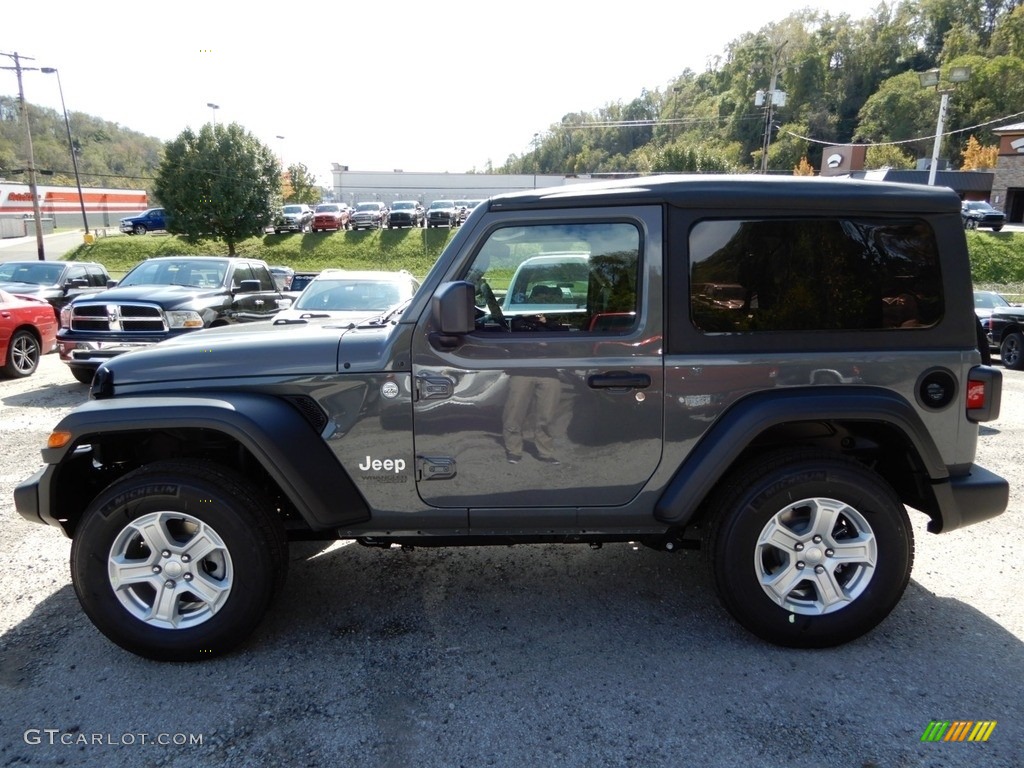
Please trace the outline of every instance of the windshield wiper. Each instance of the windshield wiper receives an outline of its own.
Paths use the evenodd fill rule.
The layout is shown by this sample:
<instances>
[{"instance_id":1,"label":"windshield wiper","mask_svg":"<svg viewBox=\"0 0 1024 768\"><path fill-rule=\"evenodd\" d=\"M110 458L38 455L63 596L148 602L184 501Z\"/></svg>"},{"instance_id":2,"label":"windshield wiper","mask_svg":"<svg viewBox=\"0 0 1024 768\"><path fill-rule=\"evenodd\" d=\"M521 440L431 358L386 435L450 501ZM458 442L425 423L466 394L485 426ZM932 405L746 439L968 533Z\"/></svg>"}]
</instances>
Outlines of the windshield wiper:
<instances>
[{"instance_id":1,"label":"windshield wiper","mask_svg":"<svg viewBox=\"0 0 1024 768\"><path fill-rule=\"evenodd\" d=\"M363 324L370 325L374 325L378 326L387 324L394 316L402 313L408 307L412 300L412 297L386 311L378 316L367 319Z\"/></svg>"}]
</instances>

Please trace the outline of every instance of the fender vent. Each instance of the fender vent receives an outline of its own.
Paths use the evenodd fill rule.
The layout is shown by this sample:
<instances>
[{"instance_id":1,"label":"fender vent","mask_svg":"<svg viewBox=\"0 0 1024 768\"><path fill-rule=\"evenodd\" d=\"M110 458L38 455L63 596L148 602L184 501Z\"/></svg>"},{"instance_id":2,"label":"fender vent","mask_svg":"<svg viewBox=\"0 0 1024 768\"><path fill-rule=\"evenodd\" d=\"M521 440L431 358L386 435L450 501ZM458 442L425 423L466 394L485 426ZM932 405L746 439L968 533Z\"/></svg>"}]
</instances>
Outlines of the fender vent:
<instances>
[{"instance_id":1,"label":"fender vent","mask_svg":"<svg viewBox=\"0 0 1024 768\"><path fill-rule=\"evenodd\" d=\"M323 432L328 423L328 419L326 415L314 399L308 396L292 396L286 398L302 415L305 420L309 423L318 434Z\"/></svg>"},{"instance_id":2,"label":"fender vent","mask_svg":"<svg viewBox=\"0 0 1024 768\"><path fill-rule=\"evenodd\" d=\"M955 400L957 392L957 382L952 373L945 369L934 369L925 373L919 380L917 391L919 404L928 409L939 410L945 408Z\"/></svg>"}]
</instances>

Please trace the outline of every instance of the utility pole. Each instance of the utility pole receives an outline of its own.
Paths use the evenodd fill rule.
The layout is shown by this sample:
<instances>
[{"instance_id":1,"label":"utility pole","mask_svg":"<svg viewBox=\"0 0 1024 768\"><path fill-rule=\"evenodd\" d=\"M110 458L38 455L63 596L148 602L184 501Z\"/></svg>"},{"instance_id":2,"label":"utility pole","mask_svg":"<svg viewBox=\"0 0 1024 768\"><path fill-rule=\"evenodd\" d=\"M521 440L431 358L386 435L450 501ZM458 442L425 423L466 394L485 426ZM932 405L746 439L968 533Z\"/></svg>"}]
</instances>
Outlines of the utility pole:
<instances>
[{"instance_id":1,"label":"utility pole","mask_svg":"<svg viewBox=\"0 0 1024 768\"><path fill-rule=\"evenodd\" d=\"M0 53L14 60L15 67L0 67L0 69L15 70L17 77L21 114L26 130L28 154L28 170L30 194L32 199L38 258L41 261L45 260L45 255L40 210L37 190L33 148L27 103L24 94L22 80L22 69L37 69L35 68L21 68L20 59L24 58L31 61L30 57L20 57L16 51L12 54L0 52Z\"/></svg>"},{"instance_id":2,"label":"utility pole","mask_svg":"<svg viewBox=\"0 0 1024 768\"><path fill-rule=\"evenodd\" d=\"M777 79L781 71L781 54L788 41L783 41L776 49L773 56L769 89L764 95L765 103L765 125L762 146L761 165L760 172L763 174L767 173L768 161L768 152L771 142L772 126L774 118L774 107L785 105L786 93L777 90ZM759 100L754 103L760 105ZM762 94L759 90L758 97Z\"/></svg>"}]
</instances>

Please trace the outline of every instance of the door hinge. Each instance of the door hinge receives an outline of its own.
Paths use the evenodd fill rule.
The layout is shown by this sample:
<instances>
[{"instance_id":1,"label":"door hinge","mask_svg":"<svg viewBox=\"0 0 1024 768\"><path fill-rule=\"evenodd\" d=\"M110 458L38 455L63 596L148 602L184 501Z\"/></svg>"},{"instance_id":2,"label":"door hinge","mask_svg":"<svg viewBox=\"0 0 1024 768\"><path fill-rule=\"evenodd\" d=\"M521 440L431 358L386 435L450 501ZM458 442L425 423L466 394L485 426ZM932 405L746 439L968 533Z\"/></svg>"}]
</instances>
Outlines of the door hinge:
<instances>
[{"instance_id":1,"label":"door hinge","mask_svg":"<svg viewBox=\"0 0 1024 768\"><path fill-rule=\"evenodd\" d=\"M452 396L454 389L454 381L446 377L423 374L417 374L416 379L415 388L417 400L428 400L445 399Z\"/></svg>"},{"instance_id":2,"label":"door hinge","mask_svg":"<svg viewBox=\"0 0 1024 768\"><path fill-rule=\"evenodd\" d=\"M444 479L448 479L456 475L456 466L455 459L450 457L423 457L417 457L417 480L420 481Z\"/></svg>"}]
</instances>

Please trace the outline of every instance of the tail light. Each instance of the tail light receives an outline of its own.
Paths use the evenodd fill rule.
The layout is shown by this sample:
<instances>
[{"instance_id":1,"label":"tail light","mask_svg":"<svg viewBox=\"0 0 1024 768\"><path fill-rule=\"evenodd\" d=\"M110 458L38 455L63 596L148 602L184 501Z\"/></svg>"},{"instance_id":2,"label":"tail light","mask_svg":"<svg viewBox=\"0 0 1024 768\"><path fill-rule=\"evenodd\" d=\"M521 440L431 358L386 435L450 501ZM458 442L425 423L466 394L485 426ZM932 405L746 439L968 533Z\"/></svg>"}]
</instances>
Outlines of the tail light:
<instances>
[{"instance_id":1,"label":"tail light","mask_svg":"<svg viewBox=\"0 0 1024 768\"><path fill-rule=\"evenodd\" d=\"M997 419L1000 412L1002 375L1000 371L994 368L982 366L973 368L970 372L967 382L965 404L967 418L973 422L985 422Z\"/></svg>"}]
</instances>

